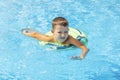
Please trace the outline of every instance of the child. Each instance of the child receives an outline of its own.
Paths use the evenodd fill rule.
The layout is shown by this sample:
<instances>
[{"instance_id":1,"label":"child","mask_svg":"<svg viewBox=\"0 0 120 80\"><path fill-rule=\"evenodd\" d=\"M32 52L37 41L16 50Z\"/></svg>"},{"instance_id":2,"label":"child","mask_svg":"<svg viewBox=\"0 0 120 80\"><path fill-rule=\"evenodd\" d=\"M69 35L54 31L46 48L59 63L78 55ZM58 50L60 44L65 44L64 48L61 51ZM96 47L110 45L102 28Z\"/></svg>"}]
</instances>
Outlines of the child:
<instances>
[{"instance_id":1,"label":"child","mask_svg":"<svg viewBox=\"0 0 120 80\"><path fill-rule=\"evenodd\" d=\"M54 19L52 23L52 31L51 29L52 35L51 36L45 35L34 31L28 30L24 30L23 28L23 34L37 39L42 41L51 42L57 42L63 44L71 44L76 46L82 49L82 54L79 56L73 56L72 59L83 59L88 51L88 48L79 41L68 34L69 31L68 26L69 26L68 22L65 18L61 17L58 17Z\"/></svg>"}]
</instances>

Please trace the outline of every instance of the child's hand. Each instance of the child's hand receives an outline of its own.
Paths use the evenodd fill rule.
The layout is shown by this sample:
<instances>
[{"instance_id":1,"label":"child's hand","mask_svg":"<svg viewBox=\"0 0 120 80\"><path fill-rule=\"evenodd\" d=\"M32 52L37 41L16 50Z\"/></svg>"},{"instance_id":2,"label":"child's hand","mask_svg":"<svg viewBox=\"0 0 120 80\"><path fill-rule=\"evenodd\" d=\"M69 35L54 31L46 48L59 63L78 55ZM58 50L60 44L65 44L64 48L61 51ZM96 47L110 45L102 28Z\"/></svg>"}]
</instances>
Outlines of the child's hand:
<instances>
[{"instance_id":1,"label":"child's hand","mask_svg":"<svg viewBox=\"0 0 120 80\"><path fill-rule=\"evenodd\" d=\"M72 56L71 59L77 60L81 60L84 59L79 56Z\"/></svg>"},{"instance_id":2,"label":"child's hand","mask_svg":"<svg viewBox=\"0 0 120 80\"><path fill-rule=\"evenodd\" d=\"M33 31L33 30L29 28L24 28L26 29L22 29L22 33L25 35L29 36L33 36L31 35L35 33L35 31Z\"/></svg>"}]
</instances>

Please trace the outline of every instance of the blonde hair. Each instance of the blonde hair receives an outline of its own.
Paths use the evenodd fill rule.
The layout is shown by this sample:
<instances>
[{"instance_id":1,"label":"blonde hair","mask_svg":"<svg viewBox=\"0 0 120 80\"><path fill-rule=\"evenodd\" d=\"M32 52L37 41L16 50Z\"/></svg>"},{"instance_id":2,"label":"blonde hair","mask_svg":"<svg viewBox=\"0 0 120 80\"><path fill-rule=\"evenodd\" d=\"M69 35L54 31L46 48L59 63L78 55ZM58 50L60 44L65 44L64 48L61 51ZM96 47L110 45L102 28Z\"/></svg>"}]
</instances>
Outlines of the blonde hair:
<instances>
[{"instance_id":1,"label":"blonde hair","mask_svg":"<svg viewBox=\"0 0 120 80\"><path fill-rule=\"evenodd\" d=\"M69 25L67 20L65 18L61 17L56 17L54 20L53 18L52 25L53 30L55 27L55 25L60 25L61 26L68 27L68 25Z\"/></svg>"}]
</instances>

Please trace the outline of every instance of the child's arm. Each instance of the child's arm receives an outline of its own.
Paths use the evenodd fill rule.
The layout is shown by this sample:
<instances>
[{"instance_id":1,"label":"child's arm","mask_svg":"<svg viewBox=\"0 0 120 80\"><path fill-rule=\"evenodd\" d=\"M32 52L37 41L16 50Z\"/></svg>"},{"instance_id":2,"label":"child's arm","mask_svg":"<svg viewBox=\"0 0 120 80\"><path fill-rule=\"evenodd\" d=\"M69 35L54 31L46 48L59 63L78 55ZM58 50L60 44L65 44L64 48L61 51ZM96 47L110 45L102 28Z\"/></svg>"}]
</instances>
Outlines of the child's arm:
<instances>
[{"instance_id":1,"label":"child's arm","mask_svg":"<svg viewBox=\"0 0 120 80\"><path fill-rule=\"evenodd\" d=\"M84 59L84 58L89 50L88 48L79 41L71 37L71 41L70 39L71 44L72 44L82 49L82 54L79 56L74 56L71 58L76 59Z\"/></svg>"},{"instance_id":2,"label":"child's arm","mask_svg":"<svg viewBox=\"0 0 120 80\"><path fill-rule=\"evenodd\" d=\"M36 31L34 31L28 28L26 28L22 30L22 32L24 35L32 37L42 41L47 41L47 42L51 40L51 37L47 36L48 35L41 34Z\"/></svg>"},{"instance_id":3,"label":"child's arm","mask_svg":"<svg viewBox=\"0 0 120 80\"><path fill-rule=\"evenodd\" d=\"M82 50L82 54L80 56L81 59L85 59L84 58L89 50L86 46L82 45L80 46L79 46Z\"/></svg>"}]
</instances>

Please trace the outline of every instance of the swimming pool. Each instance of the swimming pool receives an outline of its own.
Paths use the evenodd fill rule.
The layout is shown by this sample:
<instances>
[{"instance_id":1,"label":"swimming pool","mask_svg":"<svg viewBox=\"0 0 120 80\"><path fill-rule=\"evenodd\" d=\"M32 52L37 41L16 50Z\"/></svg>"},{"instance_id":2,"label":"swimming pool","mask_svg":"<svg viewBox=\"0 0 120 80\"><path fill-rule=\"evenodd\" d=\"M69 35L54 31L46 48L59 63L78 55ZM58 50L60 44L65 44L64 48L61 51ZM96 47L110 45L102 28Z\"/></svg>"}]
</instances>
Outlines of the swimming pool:
<instances>
[{"instance_id":1,"label":"swimming pool","mask_svg":"<svg viewBox=\"0 0 120 80\"><path fill-rule=\"evenodd\" d=\"M0 56L0 80L120 80L120 33L119 35L120 29L120 0L59 0L28 0L0 0ZM50 50L39 45L37 40L25 36L21 34L21 29L27 27L35 29L42 33L44 33L48 32L51 28L51 22L53 18L57 17L58 16L62 16L66 18L69 22L71 26L80 30L81 30L87 34L89 42L87 46L90 50L88 54L84 60L71 60L70 57L74 55L79 55L81 52L81 50L77 48L70 50Z\"/></svg>"}]
</instances>

